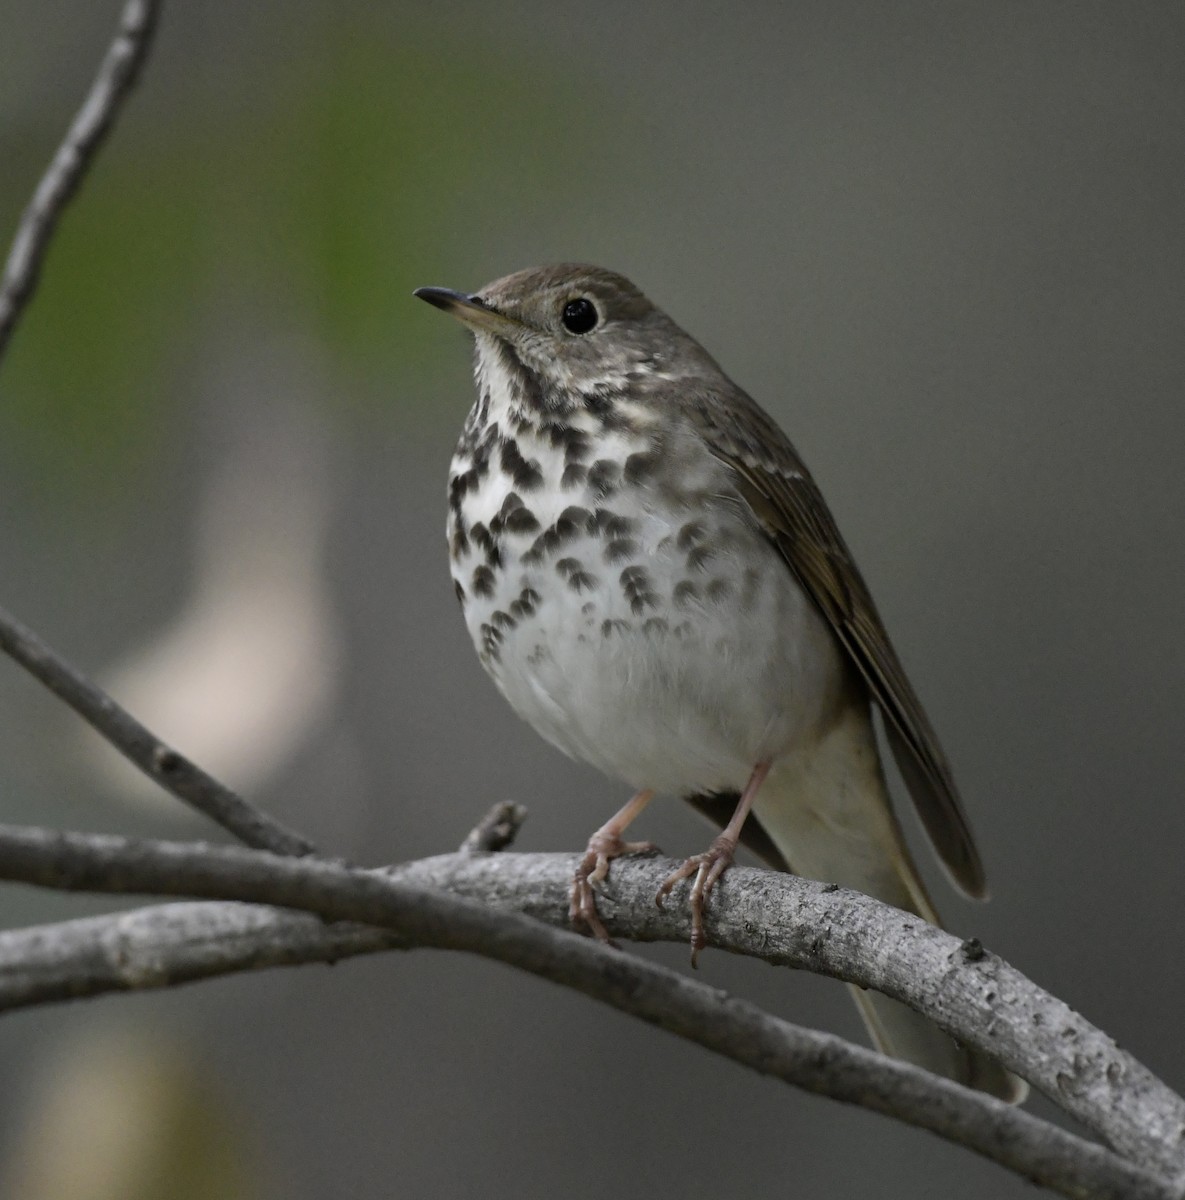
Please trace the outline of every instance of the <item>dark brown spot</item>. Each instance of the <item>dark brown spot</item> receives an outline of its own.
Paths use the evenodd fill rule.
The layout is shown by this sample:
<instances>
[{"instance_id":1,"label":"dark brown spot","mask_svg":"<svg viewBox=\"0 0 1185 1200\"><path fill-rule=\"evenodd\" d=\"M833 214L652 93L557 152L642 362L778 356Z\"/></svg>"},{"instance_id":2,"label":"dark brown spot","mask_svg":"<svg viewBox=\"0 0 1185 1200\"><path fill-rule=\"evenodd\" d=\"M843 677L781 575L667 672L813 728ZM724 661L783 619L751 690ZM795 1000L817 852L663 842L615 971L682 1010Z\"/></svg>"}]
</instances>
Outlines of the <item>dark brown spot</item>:
<instances>
[{"instance_id":1,"label":"dark brown spot","mask_svg":"<svg viewBox=\"0 0 1185 1200\"><path fill-rule=\"evenodd\" d=\"M470 533L474 542L484 551L488 553L492 548L494 544L494 538L483 522L476 522L471 526Z\"/></svg>"},{"instance_id":2,"label":"dark brown spot","mask_svg":"<svg viewBox=\"0 0 1185 1200\"><path fill-rule=\"evenodd\" d=\"M502 560L499 539L482 522L477 522L471 528L470 532L472 539L483 551L487 564L494 568L500 567Z\"/></svg>"},{"instance_id":3,"label":"dark brown spot","mask_svg":"<svg viewBox=\"0 0 1185 1200\"><path fill-rule=\"evenodd\" d=\"M590 601L585 603L581 606L581 613L584 615L590 615L595 612L596 608L595 602Z\"/></svg>"},{"instance_id":4,"label":"dark brown spot","mask_svg":"<svg viewBox=\"0 0 1185 1200\"><path fill-rule=\"evenodd\" d=\"M541 599L540 594L530 586L523 588L519 595L509 606L510 613L517 618L521 618L533 615Z\"/></svg>"},{"instance_id":5,"label":"dark brown spot","mask_svg":"<svg viewBox=\"0 0 1185 1200\"><path fill-rule=\"evenodd\" d=\"M489 472L489 448L484 441L473 450L473 465L471 469L476 483L479 483L486 478Z\"/></svg>"},{"instance_id":6,"label":"dark brown spot","mask_svg":"<svg viewBox=\"0 0 1185 1200\"><path fill-rule=\"evenodd\" d=\"M450 545L451 554L454 559L458 559L467 553L469 546L469 541L463 521L457 520L454 525Z\"/></svg>"},{"instance_id":7,"label":"dark brown spot","mask_svg":"<svg viewBox=\"0 0 1185 1200\"><path fill-rule=\"evenodd\" d=\"M590 516L589 511L582 507L573 505L565 508L554 523L554 528L558 537L565 541L575 537L585 529Z\"/></svg>"},{"instance_id":8,"label":"dark brown spot","mask_svg":"<svg viewBox=\"0 0 1185 1200\"><path fill-rule=\"evenodd\" d=\"M628 621L620 619L607 619L602 622L601 628L602 636L606 638L610 637L614 632L627 632L631 627Z\"/></svg>"},{"instance_id":9,"label":"dark brown spot","mask_svg":"<svg viewBox=\"0 0 1185 1200\"><path fill-rule=\"evenodd\" d=\"M590 535L603 534L610 538L620 538L630 536L636 528L637 522L630 518L618 515L604 508L597 508L587 520L587 531Z\"/></svg>"},{"instance_id":10,"label":"dark brown spot","mask_svg":"<svg viewBox=\"0 0 1185 1200\"><path fill-rule=\"evenodd\" d=\"M504 519L506 530L511 533L523 534L536 532L540 527L539 523L534 514L525 507L518 507L509 512Z\"/></svg>"},{"instance_id":11,"label":"dark brown spot","mask_svg":"<svg viewBox=\"0 0 1185 1200\"><path fill-rule=\"evenodd\" d=\"M500 658L500 649L504 636L502 631L492 625L483 623L480 627L479 633L481 640L481 656L498 662Z\"/></svg>"},{"instance_id":12,"label":"dark brown spot","mask_svg":"<svg viewBox=\"0 0 1185 1200\"><path fill-rule=\"evenodd\" d=\"M529 411L521 407L511 407L509 411L508 421L514 432L519 434L537 431L537 424Z\"/></svg>"},{"instance_id":13,"label":"dark brown spot","mask_svg":"<svg viewBox=\"0 0 1185 1200\"><path fill-rule=\"evenodd\" d=\"M472 489L476 489L479 481L476 471L472 468L451 476L448 487L448 499L451 510L455 513L460 513L462 502L466 494Z\"/></svg>"},{"instance_id":14,"label":"dark brown spot","mask_svg":"<svg viewBox=\"0 0 1185 1200\"><path fill-rule=\"evenodd\" d=\"M454 580L454 589L457 600L464 606L466 595L463 585L458 581Z\"/></svg>"},{"instance_id":15,"label":"dark brown spot","mask_svg":"<svg viewBox=\"0 0 1185 1200\"><path fill-rule=\"evenodd\" d=\"M491 522L491 529L496 532L495 527L501 528L512 514L523 509L525 505L517 492L511 491L506 494L497 515Z\"/></svg>"},{"instance_id":16,"label":"dark brown spot","mask_svg":"<svg viewBox=\"0 0 1185 1200\"><path fill-rule=\"evenodd\" d=\"M615 538L607 543L603 551L603 556L606 563L611 564L616 564L632 557L636 554L638 547L637 542L630 538Z\"/></svg>"},{"instance_id":17,"label":"dark brown spot","mask_svg":"<svg viewBox=\"0 0 1185 1200\"><path fill-rule=\"evenodd\" d=\"M604 411L597 414L602 431L622 431L635 432L635 425L629 416L620 406L612 405Z\"/></svg>"},{"instance_id":18,"label":"dark brown spot","mask_svg":"<svg viewBox=\"0 0 1185 1200\"><path fill-rule=\"evenodd\" d=\"M658 464L658 456L651 452L635 452L627 457L623 471L625 482L629 484L637 484L653 474Z\"/></svg>"},{"instance_id":19,"label":"dark brown spot","mask_svg":"<svg viewBox=\"0 0 1185 1200\"><path fill-rule=\"evenodd\" d=\"M541 533L523 555L521 561L525 564L531 565L540 563L557 548L558 542L554 529L550 528Z\"/></svg>"},{"instance_id":20,"label":"dark brown spot","mask_svg":"<svg viewBox=\"0 0 1185 1200\"><path fill-rule=\"evenodd\" d=\"M565 467L561 477L561 487L567 490L583 484L587 477L587 468L579 463L570 463Z\"/></svg>"},{"instance_id":21,"label":"dark brown spot","mask_svg":"<svg viewBox=\"0 0 1185 1200\"><path fill-rule=\"evenodd\" d=\"M579 428L567 422L551 421L540 426L540 433L547 438L553 448L563 448L566 464L579 463L591 453L591 446L587 435Z\"/></svg>"},{"instance_id":22,"label":"dark brown spot","mask_svg":"<svg viewBox=\"0 0 1185 1200\"><path fill-rule=\"evenodd\" d=\"M636 615L641 615L648 608L657 607L659 599L656 593L651 590L649 575L645 568L635 565L624 569L619 577L625 597L630 603L632 612Z\"/></svg>"},{"instance_id":23,"label":"dark brown spot","mask_svg":"<svg viewBox=\"0 0 1185 1200\"><path fill-rule=\"evenodd\" d=\"M508 438L502 442L500 454L501 466L511 477L516 487L526 491L534 491L543 484L543 475L538 461L534 459L524 459L516 442Z\"/></svg>"},{"instance_id":24,"label":"dark brown spot","mask_svg":"<svg viewBox=\"0 0 1185 1200\"><path fill-rule=\"evenodd\" d=\"M642 624L642 633L665 634L669 631L669 625L667 619L660 617L650 617Z\"/></svg>"},{"instance_id":25,"label":"dark brown spot","mask_svg":"<svg viewBox=\"0 0 1185 1200\"><path fill-rule=\"evenodd\" d=\"M491 624L500 629L513 629L517 624L517 620L508 613L502 610L496 610L491 616Z\"/></svg>"},{"instance_id":26,"label":"dark brown spot","mask_svg":"<svg viewBox=\"0 0 1185 1200\"><path fill-rule=\"evenodd\" d=\"M700 598L699 588L695 583L689 580L683 580L677 584L673 590L672 599L675 607L684 610L693 606Z\"/></svg>"},{"instance_id":27,"label":"dark brown spot","mask_svg":"<svg viewBox=\"0 0 1185 1200\"><path fill-rule=\"evenodd\" d=\"M616 488L621 478L621 466L616 462L609 459L598 459L589 470L587 478L589 486L603 496L609 496Z\"/></svg>"},{"instance_id":28,"label":"dark brown spot","mask_svg":"<svg viewBox=\"0 0 1185 1200\"><path fill-rule=\"evenodd\" d=\"M578 559L567 557L557 561L556 566L557 573L566 578L569 586L578 593L585 590L591 590L597 582L596 577L583 569L583 565Z\"/></svg>"},{"instance_id":29,"label":"dark brown spot","mask_svg":"<svg viewBox=\"0 0 1185 1200\"><path fill-rule=\"evenodd\" d=\"M699 521L690 521L683 525L677 536L676 545L681 551L687 551L700 542L706 534L706 529L703 523Z\"/></svg>"},{"instance_id":30,"label":"dark brown spot","mask_svg":"<svg viewBox=\"0 0 1185 1200\"><path fill-rule=\"evenodd\" d=\"M718 578L712 580L708 585L706 591L707 598L712 601L718 602L727 598L733 592L733 584L729 580L722 578Z\"/></svg>"},{"instance_id":31,"label":"dark brown spot","mask_svg":"<svg viewBox=\"0 0 1185 1200\"><path fill-rule=\"evenodd\" d=\"M573 430L572 435L567 440L564 447L565 465L580 465L591 455L591 445L586 435L581 431Z\"/></svg>"},{"instance_id":32,"label":"dark brown spot","mask_svg":"<svg viewBox=\"0 0 1185 1200\"><path fill-rule=\"evenodd\" d=\"M686 562L689 570L704 571L707 566L715 557L715 550L709 545L696 545L688 552Z\"/></svg>"},{"instance_id":33,"label":"dark brown spot","mask_svg":"<svg viewBox=\"0 0 1185 1200\"><path fill-rule=\"evenodd\" d=\"M541 423L538 427L539 434L547 439L553 448L562 448L566 441L577 430L569 423L549 420Z\"/></svg>"},{"instance_id":34,"label":"dark brown spot","mask_svg":"<svg viewBox=\"0 0 1185 1200\"><path fill-rule=\"evenodd\" d=\"M490 567L483 564L475 569L472 579L472 587L475 594L487 598L493 596L496 582L494 574Z\"/></svg>"},{"instance_id":35,"label":"dark brown spot","mask_svg":"<svg viewBox=\"0 0 1185 1200\"><path fill-rule=\"evenodd\" d=\"M536 564L557 551L563 544L579 534L587 521L587 510L576 506L569 506L560 515L554 524L540 534L523 556L522 561L527 564Z\"/></svg>"},{"instance_id":36,"label":"dark brown spot","mask_svg":"<svg viewBox=\"0 0 1185 1200\"><path fill-rule=\"evenodd\" d=\"M590 412L596 414L608 413L612 405L612 395L606 390L594 390L583 394L583 402L586 409Z\"/></svg>"}]
</instances>

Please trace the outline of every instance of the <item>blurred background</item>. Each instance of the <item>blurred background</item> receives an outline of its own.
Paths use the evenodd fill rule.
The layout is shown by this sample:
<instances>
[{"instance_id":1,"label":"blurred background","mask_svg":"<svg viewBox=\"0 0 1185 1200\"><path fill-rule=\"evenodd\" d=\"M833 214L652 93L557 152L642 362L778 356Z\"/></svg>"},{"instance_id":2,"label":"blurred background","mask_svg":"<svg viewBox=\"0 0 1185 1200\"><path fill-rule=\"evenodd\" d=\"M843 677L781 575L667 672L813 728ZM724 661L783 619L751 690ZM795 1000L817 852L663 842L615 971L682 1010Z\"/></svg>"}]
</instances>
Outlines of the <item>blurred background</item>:
<instances>
[{"instance_id":1,"label":"blurred background","mask_svg":"<svg viewBox=\"0 0 1185 1200\"><path fill-rule=\"evenodd\" d=\"M445 471L471 395L466 336L409 294L419 284L471 287L549 259L584 259L623 270L697 337L790 432L826 492L952 759L988 865L993 903L965 905L929 872L952 929L981 939L1103 1027L1171 1084L1185 1086L1181 743L1185 386L1185 13L1179 4L666 4L191 2L167 6L145 78L52 247L42 285L0 373L0 600L147 722L333 854L371 863L449 851L495 800L528 804L522 849L577 849L626 790L562 758L509 712L481 671L453 602L443 539ZM552 987L480 961L421 952L9 1015L0 1024L0 1182L6 1195L39 1200L598 1196L1022 1196L1021 1182L929 1136L783 1088ZM130 776L17 667L0 660L0 782L5 820L179 837L220 835ZM0 225L4 242L91 80L121 8L114 0L0 0ZM800 1022L862 1037L841 987L708 952L702 976ZM110 901L4 888L1 919L13 926L107 909ZM676 856L702 849L706 830L674 800L653 807L637 828ZM683 968L683 948L644 950Z\"/></svg>"}]
</instances>

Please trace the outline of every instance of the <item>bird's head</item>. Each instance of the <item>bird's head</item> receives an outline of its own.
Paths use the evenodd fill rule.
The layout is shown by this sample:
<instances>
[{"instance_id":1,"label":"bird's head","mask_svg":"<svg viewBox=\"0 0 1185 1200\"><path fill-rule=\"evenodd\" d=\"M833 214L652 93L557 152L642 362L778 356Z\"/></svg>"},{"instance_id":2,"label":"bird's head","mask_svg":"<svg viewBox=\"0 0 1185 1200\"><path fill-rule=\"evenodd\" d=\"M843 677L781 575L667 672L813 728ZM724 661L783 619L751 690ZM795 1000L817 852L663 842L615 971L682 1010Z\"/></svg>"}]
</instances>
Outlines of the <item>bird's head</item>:
<instances>
[{"instance_id":1,"label":"bird's head","mask_svg":"<svg viewBox=\"0 0 1185 1200\"><path fill-rule=\"evenodd\" d=\"M442 288L419 288L414 294L457 318L475 333L479 376L504 370L529 376L544 407L559 412L587 401L588 397L646 388L651 381L668 380L693 372L698 366L717 370L709 356L626 278L603 268L580 264L561 264L528 269L503 277L470 294Z\"/></svg>"}]
</instances>

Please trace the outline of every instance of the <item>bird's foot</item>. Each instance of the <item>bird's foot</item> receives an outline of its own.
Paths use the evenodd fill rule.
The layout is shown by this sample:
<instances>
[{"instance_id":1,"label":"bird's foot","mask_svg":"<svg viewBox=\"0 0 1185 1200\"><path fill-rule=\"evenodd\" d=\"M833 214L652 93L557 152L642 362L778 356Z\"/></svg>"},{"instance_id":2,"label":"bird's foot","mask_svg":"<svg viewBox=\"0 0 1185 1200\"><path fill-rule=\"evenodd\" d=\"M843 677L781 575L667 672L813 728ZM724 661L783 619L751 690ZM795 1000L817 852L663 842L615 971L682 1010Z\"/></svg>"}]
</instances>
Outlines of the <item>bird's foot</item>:
<instances>
[{"instance_id":1,"label":"bird's foot","mask_svg":"<svg viewBox=\"0 0 1185 1200\"><path fill-rule=\"evenodd\" d=\"M715 839L706 852L688 858L682 866L668 876L661 885L655 896L656 905L661 908L664 900L680 880L695 876L689 898L692 919L691 948L691 965L696 968L699 953L706 944L703 916L704 906L718 879L733 864L736 847L736 840L722 834Z\"/></svg>"},{"instance_id":2,"label":"bird's foot","mask_svg":"<svg viewBox=\"0 0 1185 1200\"><path fill-rule=\"evenodd\" d=\"M611 860L624 855L658 852L658 847L652 842L624 842L619 834L602 829L592 835L584 855L574 874L570 889L569 920L577 928L586 927L591 934L602 942L613 944L597 911L595 894L607 876Z\"/></svg>"}]
</instances>

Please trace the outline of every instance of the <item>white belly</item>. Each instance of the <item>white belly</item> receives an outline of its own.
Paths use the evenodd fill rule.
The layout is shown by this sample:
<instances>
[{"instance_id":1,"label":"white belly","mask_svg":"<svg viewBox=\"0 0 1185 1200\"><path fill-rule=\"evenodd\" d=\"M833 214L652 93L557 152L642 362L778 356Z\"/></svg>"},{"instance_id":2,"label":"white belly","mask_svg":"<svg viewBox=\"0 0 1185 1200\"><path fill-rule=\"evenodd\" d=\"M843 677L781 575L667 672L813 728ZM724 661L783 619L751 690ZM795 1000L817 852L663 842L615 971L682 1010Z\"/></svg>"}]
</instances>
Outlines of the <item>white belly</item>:
<instances>
[{"instance_id":1,"label":"white belly","mask_svg":"<svg viewBox=\"0 0 1185 1200\"><path fill-rule=\"evenodd\" d=\"M557 485L522 494L537 527L500 532L500 567L479 579L484 554L475 544L453 564L454 578L464 590L466 623L485 666L514 710L555 746L634 786L676 794L741 789L756 763L790 756L799 740L832 715L845 675L836 640L785 564L765 538L724 504L707 516L660 506L638 507L639 497L625 490L605 497L585 487L562 489ZM504 504L506 486L492 475L466 503L466 519L488 523ZM547 554L531 553L558 519L564 538ZM622 539L595 530L616 516L629 524Z\"/></svg>"}]
</instances>

